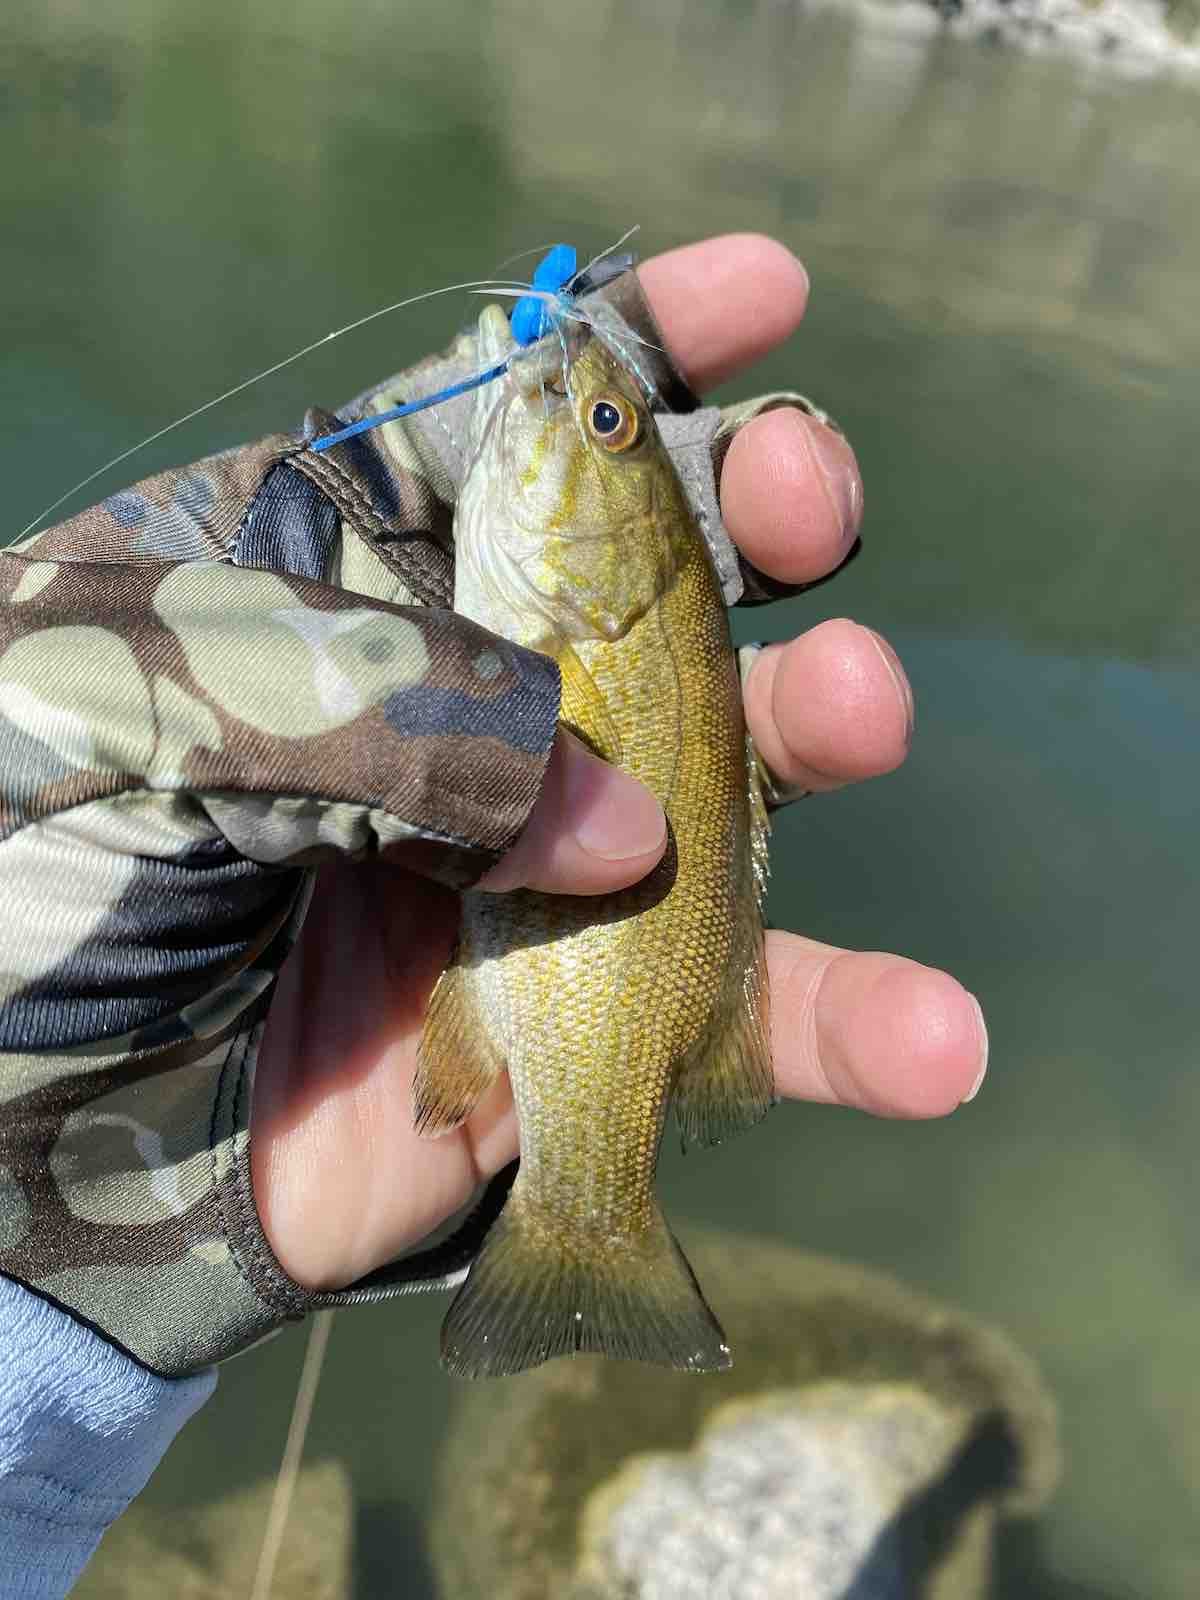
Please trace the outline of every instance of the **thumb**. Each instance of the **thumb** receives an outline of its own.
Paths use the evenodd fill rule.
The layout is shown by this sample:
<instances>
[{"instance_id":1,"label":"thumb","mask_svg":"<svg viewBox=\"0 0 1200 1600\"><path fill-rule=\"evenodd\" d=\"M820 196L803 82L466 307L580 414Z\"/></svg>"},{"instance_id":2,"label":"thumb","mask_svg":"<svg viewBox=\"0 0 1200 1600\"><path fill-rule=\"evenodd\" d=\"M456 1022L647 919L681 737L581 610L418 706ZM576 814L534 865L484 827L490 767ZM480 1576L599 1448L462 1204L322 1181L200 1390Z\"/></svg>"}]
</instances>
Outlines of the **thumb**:
<instances>
[{"instance_id":1,"label":"thumb","mask_svg":"<svg viewBox=\"0 0 1200 1600\"><path fill-rule=\"evenodd\" d=\"M637 780L590 753L580 740L559 728L537 802L523 831L508 852L476 885L480 889L499 892L525 887L547 892L590 895L610 892L636 883L657 864L667 846L667 822L658 800Z\"/></svg>"}]
</instances>

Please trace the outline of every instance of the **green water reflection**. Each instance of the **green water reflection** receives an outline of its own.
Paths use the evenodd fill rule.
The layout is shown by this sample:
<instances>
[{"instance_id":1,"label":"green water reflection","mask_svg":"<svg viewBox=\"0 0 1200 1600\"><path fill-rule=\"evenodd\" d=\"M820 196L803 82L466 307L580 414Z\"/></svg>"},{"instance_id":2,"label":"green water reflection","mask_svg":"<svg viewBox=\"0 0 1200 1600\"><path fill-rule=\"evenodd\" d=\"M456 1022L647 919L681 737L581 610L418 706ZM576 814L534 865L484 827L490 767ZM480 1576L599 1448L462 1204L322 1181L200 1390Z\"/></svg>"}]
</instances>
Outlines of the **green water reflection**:
<instances>
[{"instance_id":1,"label":"green water reflection","mask_svg":"<svg viewBox=\"0 0 1200 1600\"><path fill-rule=\"evenodd\" d=\"M0 22L4 467L10 535L89 468L245 373L378 304L489 270L508 253L561 236L597 248L640 220L646 250L738 226L777 232L807 259L816 286L809 324L753 385L800 383L842 420L858 447L869 491L864 556L835 586L751 621L774 636L843 610L883 630L900 646L918 689L918 741L902 775L802 807L779 827L772 917L837 942L902 950L954 969L985 1001L993 1027L993 1071L978 1101L942 1125L894 1125L818 1108L786 1107L747 1145L665 1165L671 1214L751 1229L882 1265L1003 1325L1038 1357L1062 1403L1068 1476L1040 1532L1007 1541L1000 1594L1183 1599L1200 1591L1200 1276L1192 1178L1200 1105L1194 1025L1197 557L1195 264L1200 243L1199 99L1173 86L1111 84L1092 73L772 4L526 6L515 0L413 7L130 0L9 3ZM452 1392L433 1364L440 1305L416 1303L339 1320L310 1450L344 1460L356 1486L360 1593L428 1593L421 1539L430 1469ZM217 1399L188 1430L148 1492L155 1507L178 1506L273 1470L302 1349L292 1334L228 1367ZM449 335L462 308L446 305L342 342L145 454L138 472L274 427L314 400L330 404ZM127 1593L101 1554L80 1594Z\"/></svg>"}]
</instances>

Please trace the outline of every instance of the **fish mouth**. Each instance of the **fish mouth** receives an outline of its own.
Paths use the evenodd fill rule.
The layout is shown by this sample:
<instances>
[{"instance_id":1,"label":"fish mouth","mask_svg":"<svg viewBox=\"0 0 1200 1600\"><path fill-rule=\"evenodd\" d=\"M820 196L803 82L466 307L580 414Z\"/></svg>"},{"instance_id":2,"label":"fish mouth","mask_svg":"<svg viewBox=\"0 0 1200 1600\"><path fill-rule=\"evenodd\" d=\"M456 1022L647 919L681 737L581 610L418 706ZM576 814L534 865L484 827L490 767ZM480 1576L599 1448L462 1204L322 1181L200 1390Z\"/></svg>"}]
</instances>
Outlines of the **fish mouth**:
<instances>
[{"instance_id":1,"label":"fish mouth","mask_svg":"<svg viewBox=\"0 0 1200 1600\"><path fill-rule=\"evenodd\" d=\"M537 404L543 416L547 416L567 401L570 367L586 340L579 335L588 331L559 320L548 334L528 348L519 346L513 336L507 316L499 305L492 303L484 307L478 319L477 330L478 365L481 370L506 365L508 382L489 386L481 393L479 409L484 414L494 413L504 392L515 393L528 405Z\"/></svg>"},{"instance_id":2,"label":"fish mouth","mask_svg":"<svg viewBox=\"0 0 1200 1600\"><path fill-rule=\"evenodd\" d=\"M505 314L499 305L491 303L484 307L478 319L477 329L480 365L484 367L496 366L508 361L518 349Z\"/></svg>"},{"instance_id":3,"label":"fish mouth","mask_svg":"<svg viewBox=\"0 0 1200 1600\"><path fill-rule=\"evenodd\" d=\"M509 370L518 391L527 402L537 400L540 404L568 399L570 370L590 335L590 330L576 322L567 322L558 317L549 332L534 344L516 351L509 361Z\"/></svg>"},{"instance_id":4,"label":"fish mouth","mask_svg":"<svg viewBox=\"0 0 1200 1600\"><path fill-rule=\"evenodd\" d=\"M524 399L565 397L570 355L552 334L513 359L509 366L516 386Z\"/></svg>"}]
</instances>

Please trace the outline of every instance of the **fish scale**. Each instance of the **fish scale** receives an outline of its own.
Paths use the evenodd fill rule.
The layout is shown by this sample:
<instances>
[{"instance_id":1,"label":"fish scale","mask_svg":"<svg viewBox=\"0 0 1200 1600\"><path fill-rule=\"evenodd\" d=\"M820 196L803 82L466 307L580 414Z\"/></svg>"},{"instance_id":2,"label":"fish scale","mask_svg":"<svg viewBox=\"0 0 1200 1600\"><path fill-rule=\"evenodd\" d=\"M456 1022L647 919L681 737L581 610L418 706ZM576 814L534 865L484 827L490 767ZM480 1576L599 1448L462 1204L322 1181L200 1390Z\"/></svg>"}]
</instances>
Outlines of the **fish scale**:
<instances>
[{"instance_id":1,"label":"fish scale","mask_svg":"<svg viewBox=\"0 0 1200 1600\"><path fill-rule=\"evenodd\" d=\"M653 1176L671 1097L686 1138L712 1143L755 1122L772 1102L760 890L755 868L766 826L745 730L725 607L707 548L635 379L598 338L574 339L561 386L548 385L545 351L513 357L502 315L489 307L479 324L482 359L510 358L505 376L476 399L475 444L456 520L456 608L505 636L556 657L563 672L563 721L657 794L671 825L665 861L642 882L614 895L464 895L458 951L430 1001L415 1091L417 1126L430 1135L459 1125L502 1069L512 1079L522 1162L515 1183L445 1321L442 1359L465 1377L512 1373L558 1354L590 1349L700 1371L729 1365L729 1347L657 1205ZM617 420L615 441L599 430Z\"/></svg>"}]
</instances>

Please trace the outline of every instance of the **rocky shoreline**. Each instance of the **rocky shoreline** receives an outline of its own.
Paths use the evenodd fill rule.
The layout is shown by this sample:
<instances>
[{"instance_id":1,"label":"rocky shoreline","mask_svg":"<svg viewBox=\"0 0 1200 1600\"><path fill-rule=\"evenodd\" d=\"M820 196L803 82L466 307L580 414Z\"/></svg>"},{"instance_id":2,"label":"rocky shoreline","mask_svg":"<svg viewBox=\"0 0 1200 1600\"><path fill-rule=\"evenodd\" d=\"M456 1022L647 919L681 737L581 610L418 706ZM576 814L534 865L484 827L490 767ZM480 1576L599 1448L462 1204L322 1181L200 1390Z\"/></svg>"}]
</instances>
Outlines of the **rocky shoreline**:
<instances>
[{"instance_id":1,"label":"rocky shoreline","mask_svg":"<svg viewBox=\"0 0 1200 1600\"><path fill-rule=\"evenodd\" d=\"M1127 76L1146 77L1162 73L1200 76L1200 0L1046 0L855 0L856 11L877 21L885 20L907 32L932 35L941 30L954 36L1014 46L1035 54L1056 54L1091 60Z\"/></svg>"}]
</instances>

